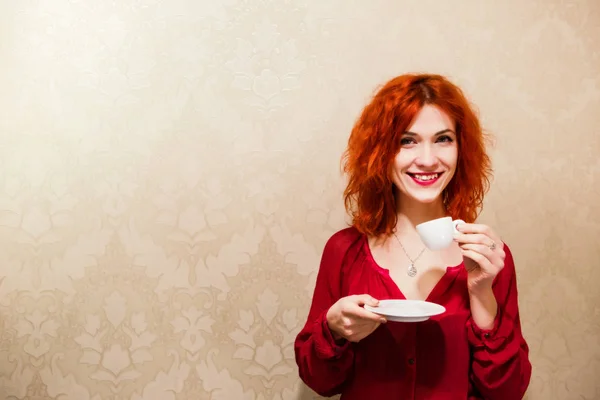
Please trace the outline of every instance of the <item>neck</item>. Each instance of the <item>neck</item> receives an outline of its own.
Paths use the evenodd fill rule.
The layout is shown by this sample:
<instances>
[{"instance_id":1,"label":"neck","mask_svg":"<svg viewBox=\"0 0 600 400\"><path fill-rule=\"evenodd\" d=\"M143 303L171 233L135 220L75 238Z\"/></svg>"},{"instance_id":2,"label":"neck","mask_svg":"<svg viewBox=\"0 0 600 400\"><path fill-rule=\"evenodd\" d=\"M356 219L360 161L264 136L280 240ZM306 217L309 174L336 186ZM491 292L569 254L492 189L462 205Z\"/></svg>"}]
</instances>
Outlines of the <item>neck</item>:
<instances>
[{"instance_id":1,"label":"neck","mask_svg":"<svg viewBox=\"0 0 600 400\"><path fill-rule=\"evenodd\" d=\"M441 198L431 203L422 203L410 198L405 197L400 195L399 202L399 206L397 212L398 218L397 227L405 229L409 227L414 229L415 226L419 224L430 220L444 217L448 215Z\"/></svg>"}]
</instances>

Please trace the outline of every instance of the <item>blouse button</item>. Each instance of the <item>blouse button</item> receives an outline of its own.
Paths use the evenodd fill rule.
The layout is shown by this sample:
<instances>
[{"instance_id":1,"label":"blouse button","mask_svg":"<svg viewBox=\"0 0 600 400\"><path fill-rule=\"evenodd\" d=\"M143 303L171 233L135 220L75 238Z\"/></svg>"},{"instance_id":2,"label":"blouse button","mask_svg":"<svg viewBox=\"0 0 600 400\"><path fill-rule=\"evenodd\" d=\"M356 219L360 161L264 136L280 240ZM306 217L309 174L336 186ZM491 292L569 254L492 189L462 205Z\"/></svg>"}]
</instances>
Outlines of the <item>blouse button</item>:
<instances>
[{"instance_id":1,"label":"blouse button","mask_svg":"<svg viewBox=\"0 0 600 400\"><path fill-rule=\"evenodd\" d=\"M489 333L485 333L484 336L484 338L488 339L490 336L490 334Z\"/></svg>"},{"instance_id":2,"label":"blouse button","mask_svg":"<svg viewBox=\"0 0 600 400\"><path fill-rule=\"evenodd\" d=\"M415 364L415 360L414 358L410 358L409 357L408 362L410 365L414 365Z\"/></svg>"}]
</instances>

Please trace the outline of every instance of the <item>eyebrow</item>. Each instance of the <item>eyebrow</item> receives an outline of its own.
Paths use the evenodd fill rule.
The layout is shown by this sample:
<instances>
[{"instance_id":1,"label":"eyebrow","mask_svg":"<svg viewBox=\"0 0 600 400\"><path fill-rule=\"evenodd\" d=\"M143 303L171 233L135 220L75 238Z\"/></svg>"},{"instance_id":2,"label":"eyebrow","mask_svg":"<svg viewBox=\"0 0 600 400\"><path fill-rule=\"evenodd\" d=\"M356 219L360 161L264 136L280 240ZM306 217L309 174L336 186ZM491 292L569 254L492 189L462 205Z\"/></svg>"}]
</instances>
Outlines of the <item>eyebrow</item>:
<instances>
[{"instance_id":1,"label":"eyebrow","mask_svg":"<svg viewBox=\"0 0 600 400\"><path fill-rule=\"evenodd\" d=\"M435 133L434 136L438 136L447 133L451 133L455 134L455 132L451 129L445 129ZM404 132L405 135L414 136L421 136L418 134L413 132L407 131Z\"/></svg>"}]
</instances>

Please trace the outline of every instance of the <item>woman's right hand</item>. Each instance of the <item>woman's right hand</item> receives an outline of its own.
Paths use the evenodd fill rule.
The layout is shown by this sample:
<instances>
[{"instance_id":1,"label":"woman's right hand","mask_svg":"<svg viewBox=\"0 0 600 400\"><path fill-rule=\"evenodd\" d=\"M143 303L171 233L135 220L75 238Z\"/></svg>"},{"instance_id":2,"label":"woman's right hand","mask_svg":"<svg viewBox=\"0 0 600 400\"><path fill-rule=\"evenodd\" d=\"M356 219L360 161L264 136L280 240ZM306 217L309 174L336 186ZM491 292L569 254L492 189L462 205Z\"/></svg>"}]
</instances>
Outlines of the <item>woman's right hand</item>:
<instances>
[{"instance_id":1,"label":"woman's right hand","mask_svg":"<svg viewBox=\"0 0 600 400\"><path fill-rule=\"evenodd\" d=\"M387 323L385 318L369 311L363 308L363 305L376 306L380 302L367 294L361 295L353 295L341 298L331 306L326 315L328 325L335 339L343 338L351 342L358 342L372 333L382 323Z\"/></svg>"}]
</instances>

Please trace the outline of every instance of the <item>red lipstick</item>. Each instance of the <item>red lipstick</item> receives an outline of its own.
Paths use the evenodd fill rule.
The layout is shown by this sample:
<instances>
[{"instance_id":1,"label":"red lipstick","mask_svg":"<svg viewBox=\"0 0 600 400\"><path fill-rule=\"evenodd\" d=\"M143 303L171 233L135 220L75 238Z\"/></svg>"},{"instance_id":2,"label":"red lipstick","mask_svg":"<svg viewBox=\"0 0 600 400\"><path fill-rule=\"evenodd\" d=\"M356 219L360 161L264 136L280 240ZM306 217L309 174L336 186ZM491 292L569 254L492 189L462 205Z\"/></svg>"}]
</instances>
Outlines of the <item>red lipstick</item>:
<instances>
[{"instance_id":1,"label":"red lipstick","mask_svg":"<svg viewBox=\"0 0 600 400\"><path fill-rule=\"evenodd\" d=\"M413 180L413 181L421 186L430 186L432 185L439 180L443 173L427 174L416 174L408 173L408 174ZM437 175L434 178L420 179L416 177L418 176L422 178L423 177L433 176L433 175Z\"/></svg>"}]
</instances>

